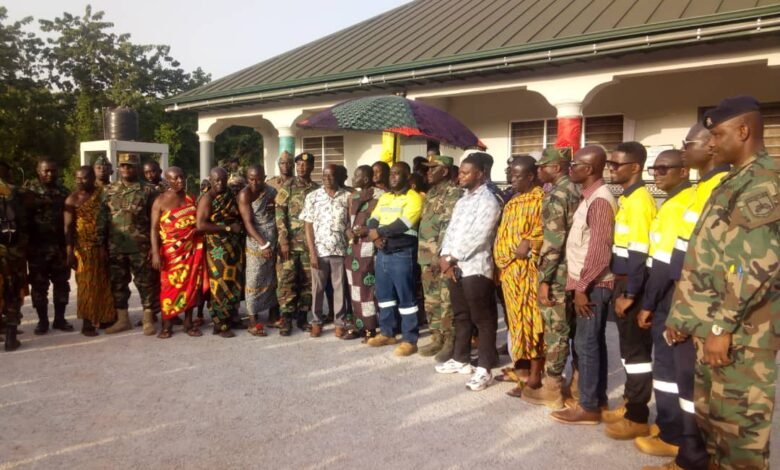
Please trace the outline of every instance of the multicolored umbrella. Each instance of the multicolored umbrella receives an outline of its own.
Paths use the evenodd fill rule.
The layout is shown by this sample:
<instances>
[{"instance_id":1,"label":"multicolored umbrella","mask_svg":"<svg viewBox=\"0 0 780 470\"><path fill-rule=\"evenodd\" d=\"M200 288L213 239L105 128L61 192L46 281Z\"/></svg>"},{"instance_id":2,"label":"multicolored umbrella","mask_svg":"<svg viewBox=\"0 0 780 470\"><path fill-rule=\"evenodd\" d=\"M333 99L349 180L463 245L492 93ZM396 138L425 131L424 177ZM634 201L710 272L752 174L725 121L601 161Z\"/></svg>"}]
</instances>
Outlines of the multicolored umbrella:
<instances>
[{"instance_id":1,"label":"multicolored umbrella","mask_svg":"<svg viewBox=\"0 0 780 470\"><path fill-rule=\"evenodd\" d=\"M455 118L447 113L420 101L410 100L401 96L392 95L361 98L344 102L322 111L299 123L298 126L305 128L358 130L363 131L384 131L411 137L419 137L437 141L465 149L474 148L483 150L487 148L473 132Z\"/></svg>"}]
</instances>

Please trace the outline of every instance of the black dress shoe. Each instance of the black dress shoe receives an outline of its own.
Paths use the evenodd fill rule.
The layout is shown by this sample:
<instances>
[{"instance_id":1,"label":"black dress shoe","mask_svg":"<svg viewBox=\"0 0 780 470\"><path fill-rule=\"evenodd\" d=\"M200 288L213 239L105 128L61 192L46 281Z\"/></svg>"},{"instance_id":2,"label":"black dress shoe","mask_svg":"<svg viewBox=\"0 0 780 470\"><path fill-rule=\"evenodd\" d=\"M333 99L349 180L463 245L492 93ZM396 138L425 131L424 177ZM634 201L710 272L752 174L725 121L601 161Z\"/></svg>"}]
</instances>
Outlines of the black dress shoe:
<instances>
[{"instance_id":1,"label":"black dress shoe","mask_svg":"<svg viewBox=\"0 0 780 470\"><path fill-rule=\"evenodd\" d=\"M35 328L34 330L34 334L37 335L41 335L46 334L49 330L49 324L47 323L43 323L39 322Z\"/></svg>"},{"instance_id":2,"label":"black dress shoe","mask_svg":"<svg viewBox=\"0 0 780 470\"><path fill-rule=\"evenodd\" d=\"M64 320L60 321L62 322L56 322L58 321L53 322L52 327L54 329L60 330L61 331L70 332L74 331L74 329L73 325Z\"/></svg>"}]
</instances>

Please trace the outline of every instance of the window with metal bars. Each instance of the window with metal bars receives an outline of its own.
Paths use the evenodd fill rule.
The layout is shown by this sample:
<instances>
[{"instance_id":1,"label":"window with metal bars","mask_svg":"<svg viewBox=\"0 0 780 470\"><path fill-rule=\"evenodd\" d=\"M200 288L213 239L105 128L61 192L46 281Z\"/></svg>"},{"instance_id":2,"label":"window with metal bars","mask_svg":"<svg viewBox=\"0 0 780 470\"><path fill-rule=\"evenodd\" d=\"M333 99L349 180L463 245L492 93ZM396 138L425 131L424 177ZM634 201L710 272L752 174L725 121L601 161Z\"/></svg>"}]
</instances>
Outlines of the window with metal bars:
<instances>
[{"instance_id":1,"label":"window with metal bars","mask_svg":"<svg viewBox=\"0 0 780 470\"><path fill-rule=\"evenodd\" d=\"M319 137L303 137L303 151L313 154L316 158L315 163L315 167L312 173L312 180L319 183L322 179L322 172L326 165L330 164L345 165L344 140L343 136L321 136Z\"/></svg>"}]
</instances>

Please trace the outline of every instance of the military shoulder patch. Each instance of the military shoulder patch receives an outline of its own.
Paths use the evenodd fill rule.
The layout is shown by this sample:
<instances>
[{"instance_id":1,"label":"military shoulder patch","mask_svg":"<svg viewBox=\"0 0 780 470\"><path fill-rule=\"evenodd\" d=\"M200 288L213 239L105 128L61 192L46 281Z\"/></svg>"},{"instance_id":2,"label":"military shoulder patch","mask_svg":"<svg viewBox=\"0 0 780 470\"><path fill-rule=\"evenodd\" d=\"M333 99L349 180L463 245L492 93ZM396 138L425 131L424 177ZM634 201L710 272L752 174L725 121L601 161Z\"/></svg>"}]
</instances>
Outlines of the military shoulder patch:
<instances>
[{"instance_id":1,"label":"military shoulder patch","mask_svg":"<svg viewBox=\"0 0 780 470\"><path fill-rule=\"evenodd\" d=\"M734 222L747 228L751 229L766 225L776 221L780 220L780 194L776 185L770 184L760 184L748 191L744 198L737 205L740 209Z\"/></svg>"}]
</instances>

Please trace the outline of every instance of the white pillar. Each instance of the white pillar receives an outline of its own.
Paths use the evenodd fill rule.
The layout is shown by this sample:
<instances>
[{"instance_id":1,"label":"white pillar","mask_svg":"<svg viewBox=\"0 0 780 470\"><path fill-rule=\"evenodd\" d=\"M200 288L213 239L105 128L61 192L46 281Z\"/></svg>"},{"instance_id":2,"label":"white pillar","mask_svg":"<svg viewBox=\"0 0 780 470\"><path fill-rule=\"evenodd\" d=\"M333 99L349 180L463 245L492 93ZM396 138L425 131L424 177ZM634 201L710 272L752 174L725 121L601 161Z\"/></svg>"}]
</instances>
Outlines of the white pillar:
<instances>
[{"instance_id":1,"label":"white pillar","mask_svg":"<svg viewBox=\"0 0 780 470\"><path fill-rule=\"evenodd\" d=\"M166 152L162 152L160 158L160 165L163 172L168 168L169 164L169 154Z\"/></svg>"},{"instance_id":2,"label":"white pillar","mask_svg":"<svg viewBox=\"0 0 780 470\"><path fill-rule=\"evenodd\" d=\"M199 132L200 154L199 158L200 166L200 180L207 179L212 168L214 157L214 144L215 139L207 132Z\"/></svg>"}]
</instances>

